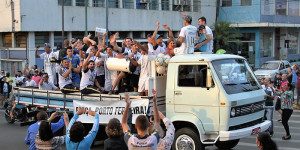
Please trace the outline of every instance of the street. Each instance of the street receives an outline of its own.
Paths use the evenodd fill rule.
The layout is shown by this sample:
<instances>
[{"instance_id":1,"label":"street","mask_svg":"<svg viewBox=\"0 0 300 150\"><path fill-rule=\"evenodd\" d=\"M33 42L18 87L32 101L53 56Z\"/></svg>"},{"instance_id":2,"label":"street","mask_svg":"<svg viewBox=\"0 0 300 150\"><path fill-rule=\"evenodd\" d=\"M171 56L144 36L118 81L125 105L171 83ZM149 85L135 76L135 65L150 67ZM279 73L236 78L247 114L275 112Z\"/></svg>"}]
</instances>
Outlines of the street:
<instances>
[{"instance_id":1,"label":"street","mask_svg":"<svg viewBox=\"0 0 300 150\"><path fill-rule=\"evenodd\" d=\"M25 150L29 148L24 142L24 138L25 138L28 126L21 127L19 122L12 124L8 124L4 117L4 110L0 110L0 134L1 132L0 141L0 149L7 150L20 150L24 149ZM283 141L281 138L285 133L284 129L281 123L277 121L279 118L279 114L276 112L274 112L274 135L272 138L277 144L280 150L299 150L300 132L300 111L295 109L289 121L290 130L292 138L291 140ZM256 140L256 135L254 135L240 140L239 144L233 150L249 150L258 149L255 142ZM103 149L103 145L101 141L96 142L92 149ZM206 150L214 150L218 149L214 146L206 147ZM66 149L64 145L61 149Z\"/></svg>"}]
</instances>

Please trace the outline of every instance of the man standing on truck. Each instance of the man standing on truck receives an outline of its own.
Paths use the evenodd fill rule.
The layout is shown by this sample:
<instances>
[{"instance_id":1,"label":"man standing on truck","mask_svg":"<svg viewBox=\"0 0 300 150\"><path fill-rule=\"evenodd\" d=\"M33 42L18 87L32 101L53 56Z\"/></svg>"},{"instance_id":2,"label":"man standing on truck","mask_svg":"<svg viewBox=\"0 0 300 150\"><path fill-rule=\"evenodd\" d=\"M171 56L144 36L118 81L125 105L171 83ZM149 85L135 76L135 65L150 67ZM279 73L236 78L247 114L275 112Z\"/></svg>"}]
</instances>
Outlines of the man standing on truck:
<instances>
[{"instance_id":1,"label":"man standing on truck","mask_svg":"<svg viewBox=\"0 0 300 150\"><path fill-rule=\"evenodd\" d=\"M198 24L199 26L203 25L205 26L205 30L207 39L198 45L200 46L200 47L207 44L207 48L206 52L212 52L213 48L213 34L212 30L208 27L206 23L206 18L204 17L202 17L198 19Z\"/></svg>"},{"instance_id":2,"label":"man standing on truck","mask_svg":"<svg viewBox=\"0 0 300 150\"><path fill-rule=\"evenodd\" d=\"M127 123L128 116L128 112L130 107L131 102L128 95L125 96L126 107L122 118L122 125L123 131L125 135L124 136L125 143L127 144L129 150L137 148L150 149L157 149L157 145L159 141L159 137L158 130L160 122L159 115L157 107L156 94L156 92L153 88L152 92L153 94L153 103L154 121L153 130L151 135L147 135L147 130L150 125L149 121L147 117L143 115L139 115L136 119L136 123L135 126L137 130L137 134L132 134L129 127Z\"/></svg>"},{"instance_id":3,"label":"man standing on truck","mask_svg":"<svg viewBox=\"0 0 300 150\"><path fill-rule=\"evenodd\" d=\"M40 122L44 120L48 120L50 122L57 117L58 117L58 114L56 112L52 113L49 119L47 113L45 111L41 111L37 113L37 117L36 115L38 121L35 123L29 126L26 137L25 138L25 143L28 145L30 145L29 149L31 150L35 150L36 149L35 142L35 137L36 135L39 131ZM51 123L51 125L53 133L54 133L60 129L65 125L64 121L64 117L62 115L57 123Z\"/></svg>"},{"instance_id":4,"label":"man standing on truck","mask_svg":"<svg viewBox=\"0 0 300 150\"><path fill-rule=\"evenodd\" d=\"M80 58L78 56L74 55L73 56L73 51L72 47L67 47L67 56L63 57L69 60L68 61L72 63L72 68L77 68L75 67L79 66L80 62ZM80 77L79 73L73 72L72 73L72 82L79 86L80 84Z\"/></svg>"},{"instance_id":5,"label":"man standing on truck","mask_svg":"<svg viewBox=\"0 0 300 150\"><path fill-rule=\"evenodd\" d=\"M197 36L197 29L196 27L191 25L192 21L192 17L188 15L187 15L185 16L184 17L184 25L185 25L181 30L179 35L181 46L179 48L175 48L174 51L175 55L189 54L193 54L194 52L194 48L195 44L197 41L196 34Z\"/></svg>"}]
</instances>

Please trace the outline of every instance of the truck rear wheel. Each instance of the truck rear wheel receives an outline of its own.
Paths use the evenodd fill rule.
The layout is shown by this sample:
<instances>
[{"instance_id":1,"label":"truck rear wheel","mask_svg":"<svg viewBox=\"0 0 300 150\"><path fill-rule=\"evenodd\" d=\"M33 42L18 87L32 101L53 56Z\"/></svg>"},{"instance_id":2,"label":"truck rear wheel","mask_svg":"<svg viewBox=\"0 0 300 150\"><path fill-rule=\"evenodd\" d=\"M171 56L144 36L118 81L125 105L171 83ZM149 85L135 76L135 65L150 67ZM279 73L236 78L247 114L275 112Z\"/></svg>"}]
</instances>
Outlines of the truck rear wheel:
<instances>
[{"instance_id":1,"label":"truck rear wheel","mask_svg":"<svg viewBox=\"0 0 300 150\"><path fill-rule=\"evenodd\" d=\"M174 141L172 147L173 150L204 150L205 148L206 147L202 144L198 135L195 131L190 128L183 128L176 131Z\"/></svg>"},{"instance_id":2,"label":"truck rear wheel","mask_svg":"<svg viewBox=\"0 0 300 150\"><path fill-rule=\"evenodd\" d=\"M237 140L223 141L217 141L215 144L215 146L219 148L220 149L226 149L224 150L229 149L230 149L236 146L238 143L240 139L235 139Z\"/></svg>"}]
</instances>

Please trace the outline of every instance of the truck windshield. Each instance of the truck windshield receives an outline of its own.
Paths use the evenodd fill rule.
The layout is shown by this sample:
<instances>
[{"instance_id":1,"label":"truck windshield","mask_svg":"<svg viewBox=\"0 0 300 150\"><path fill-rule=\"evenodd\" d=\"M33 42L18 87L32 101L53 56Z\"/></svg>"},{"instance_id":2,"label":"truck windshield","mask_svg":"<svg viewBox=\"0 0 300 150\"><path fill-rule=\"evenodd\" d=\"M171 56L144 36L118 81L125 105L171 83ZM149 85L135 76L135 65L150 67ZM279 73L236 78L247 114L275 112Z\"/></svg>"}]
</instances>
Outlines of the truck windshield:
<instances>
[{"instance_id":1,"label":"truck windshield","mask_svg":"<svg viewBox=\"0 0 300 150\"><path fill-rule=\"evenodd\" d=\"M275 62L267 62L269 63L264 63L261 67L261 69L268 70L273 70L278 69L279 63Z\"/></svg>"},{"instance_id":2,"label":"truck windshield","mask_svg":"<svg viewBox=\"0 0 300 150\"><path fill-rule=\"evenodd\" d=\"M258 83L251 70L248 64L245 60L241 59L226 59L224 60L217 60L212 62L212 63L219 78L225 90L228 94L232 94L251 91L260 89L260 86L258 86Z\"/></svg>"}]
</instances>

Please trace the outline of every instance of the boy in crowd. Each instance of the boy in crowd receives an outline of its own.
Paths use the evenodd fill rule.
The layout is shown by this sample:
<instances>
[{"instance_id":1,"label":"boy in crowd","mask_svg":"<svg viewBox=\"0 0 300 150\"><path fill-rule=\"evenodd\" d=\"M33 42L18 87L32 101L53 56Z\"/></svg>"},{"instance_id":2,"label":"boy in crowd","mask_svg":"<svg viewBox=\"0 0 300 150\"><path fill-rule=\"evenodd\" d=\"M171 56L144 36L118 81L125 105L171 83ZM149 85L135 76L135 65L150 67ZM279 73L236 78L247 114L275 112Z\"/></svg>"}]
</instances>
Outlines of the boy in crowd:
<instances>
[{"instance_id":1,"label":"boy in crowd","mask_svg":"<svg viewBox=\"0 0 300 150\"><path fill-rule=\"evenodd\" d=\"M66 56L62 59L67 59L68 61L72 63L72 68L77 68L78 65L79 67L80 63L80 58L78 56L74 55L73 56L73 51L72 47L68 46L70 47L67 47L67 56ZM73 83L77 86L80 86L80 74L79 76L80 71L79 73L73 72L72 73L72 78L71 78Z\"/></svg>"}]
</instances>

